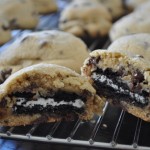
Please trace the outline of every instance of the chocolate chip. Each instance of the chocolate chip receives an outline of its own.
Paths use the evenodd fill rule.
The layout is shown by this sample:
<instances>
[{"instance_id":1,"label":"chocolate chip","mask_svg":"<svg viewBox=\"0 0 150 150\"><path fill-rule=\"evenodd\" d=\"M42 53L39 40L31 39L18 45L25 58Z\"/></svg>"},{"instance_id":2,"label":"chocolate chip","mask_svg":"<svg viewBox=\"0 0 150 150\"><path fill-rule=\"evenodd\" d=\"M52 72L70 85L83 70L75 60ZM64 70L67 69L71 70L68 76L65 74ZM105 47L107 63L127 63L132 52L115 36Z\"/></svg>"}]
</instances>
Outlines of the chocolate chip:
<instances>
[{"instance_id":1,"label":"chocolate chip","mask_svg":"<svg viewBox=\"0 0 150 150\"><path fill-rule=\"evenodd\" d=\"M111 14L113 12L111 8L108 8L108 10Z\"/></svg>"},{"instance_id":2,"label":"chocolate chip","mask_svg":"<svg viewBox=\"0 0 150 150\"><path fill-rule=\"evenodd\" d=\"M7 31L8 29L9 31L9 26L3 25L2 24L2 29Z\"/></svg>"},{"instance_id":3,"label":"chocolate chip","mask_svg":"<svg viewBox=\"0 0 150 150\"><path fill-rule=\"evenodd\" d=\"M91 96L92 95L91 92L90 92L87 90L83 90L82 96L85 97Z\"/></svg>"},{"instance_id":4,"label":"chocolate chip","mask_svg":"<svg viewBox=\"0 0 150 150\"><path fill-rule=\"evenodd\" d=\"M141 72L137 70L133 75L132 78L132 82L135 84L139 83L143 81L144 81L144 76Z\"/></svg>"},{"instance_id":5,"label":"chocolate chip","mask_svg":"<svg viewBox=\"0 0 150 150\"><path fill-rule=\"evenodd\" d=\"M6 106L7 104L7 100L6 99L2 99L0 103L0 107L2 108Z\"/></svg>"},{"instance_id":6,"label":"chocolate chip","mask_svg":"<svg viewBox=\"0 0 150 150\"><path fill-rule=\"evenodd\" d=\"M12 69L10 68L2 70L0 72L0 84L1 84L11 75L12 71Z\"/></svg>"},{"instance_id":7,"label":"chocolate chip","mask_svg":"<svg viewBox=\"0 0 150 150\"><path fill-rule=\"evenodd\" d=\"M136 55L135 57L143 58L145 57L141 55Z\"/></svg>"},{"instance_id":8,"label":"chocolate chip","mask_svg":"<svg viewBox=\"0 0 150 150\"><path fill-rule=\"evenodd\" d=\"M18 27L17 20L18 19L13 18L15 19L11 19L9 22L9 27L10 29L17 28Z\"/></svg>"},{"instance_id":9,"label":"chocolate chip","mask_svg":"<svg viewBox=\"0 0 150 150\"><path fill-rule=\"evenodd\" d=\"M8 124L10 122L8 120L4 120L4 123Z\"/></svg>"},{"instance_id":10,"label":"chocolate chip","mask_svg":"<svg viewBox=\"0 0 150 150\"><path fill-rule=\"evenodd\" d=\"M48 46L48 41L43 41L41 42L40 43L40 49L44 48L44 47Z\"/></svg>"},{"instance_id":11,"label":"chocolate chip","mask_svg":"<svg viewBox=\"0 0 150 150\"><path fill-rule=\"evenodd\" d=\"M60 53L58 54L63 55L63 51L62 50L58 52Z\"/></svg>"},{"instance_id":12,"label":"chocolate chip","mask_svg":"<svg viewBox=\"0 0 150 150\"><path fill-rule=\"evenodd\" d=\"M69 21L66 19L59 22L63 23L67 23Z\"/></svg>"},{"instance_id":13,"label":"chocolate chip","mask_svg":"<svg viewBox=\"0 0 150 150\"><path fill-rule=\"evenodd\" d=\"M91 57L88 62L88 65L92 65L93 63L93 65L97 65L101 59L100 56L98 57Z\"/></svg>"},{"instance_id":14,"label":"chocolate chip","mask_svg":"<svg viewBox=\"0 0 150 150\"><path fill-rule=\"evenodd\" d=\"M32 16L37 16L38 15L37 12L33 11L35 12L32 12Z\"/></svg>"},{"instance_id":15,"label":"chocolate chip","mask_svg":"<svg viewBox=\"0 0 150 150\"><path fill-rule=\"evenodd\" d=\"M29 36L24 37L21 41L21 43L22 43L28 39L29 39Z\"/></svg>"}]
</instances>

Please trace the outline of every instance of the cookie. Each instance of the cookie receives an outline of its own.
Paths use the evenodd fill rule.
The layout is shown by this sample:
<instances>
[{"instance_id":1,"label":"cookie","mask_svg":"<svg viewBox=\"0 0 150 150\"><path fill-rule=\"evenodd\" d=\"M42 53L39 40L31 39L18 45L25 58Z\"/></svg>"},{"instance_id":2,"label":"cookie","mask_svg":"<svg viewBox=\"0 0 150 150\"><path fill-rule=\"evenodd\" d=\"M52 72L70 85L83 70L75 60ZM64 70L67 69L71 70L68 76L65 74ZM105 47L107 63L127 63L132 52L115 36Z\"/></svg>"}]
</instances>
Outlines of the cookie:
<instances>
[{"instance_id":1,"label":"cookie","mask_svg":"<svg viewBox=\"0 0 150 150\"><path fill-rule=\"evenodd\" d=\"M18 29L16 28L28 29L35 28L38 22L38 16L35 10L34 6L30 0L1 0L0 3L0 19L1 17L5 18L5 22L7 22L2 26L6 29Z\"/></svg>"},{"instance_id":2,"label":"cookie","mask_svg":"<svg viewBox=\"0 0 150 150\"><path fill-rule=\"evenodd\" d=\"M88 51L86 45L78 38L68 33L63 32L59 31L51 30L52 31L47 31L35 32L26 34L19 37L3 51L0 54L0 67L4 68L10 66L19 66L23 68L31 65L36 64L43 62L48 63L60 65L68 67L78 72L80 72L80 68L82 65L84 61L88 56Z\"/></svg>"},{"instance_id":3,"label":"cookie","mask_svg":"<svg viewBox=\"0 0 150 150\"><path fill-rule=\"evenodd\" d=\"M69 32L77 36L82 37L91 37L93 38L102 36L100 37L102 37L106 36L111 26L111 16L108 11L103 5L96 1L86 0L78 0L74 1L67 6L61 14L59 26L60 29L64 31Z\"/></svg>"},{"instance_id":4,"label":"cookie","mask_svg":"<svg viewBox=\"0 0 150 150\"><path fill-rule=\"evenodd\" d=\"M69 121L78 117L82 120L88 120L92 118L94 113L101 113L102 109L103 101L97 96L95 91L91 84L88 81L88 80L75 72L67 68L55 65L47 64L40 64L25 68L15 73L8 78L5 83L0 86L0 93L1 91L0 100L0 125L9 126L14 126L32 124L47 122L52 122L64 119Z\"/></svg>"},{"instance_id":5,"label":"cookie","mask_svg":"<svg viewBox=\"0 0 150 150\"><path fill-rule=\"evenodd\" d=\"M124 17L123 17L114 23L111 29L109 34L111 41L114 41L120 37L127 35L138 33L150 33L150 27L149 29L150 23L150 19L148 11L144 10L146 11L136 11Z\"/></svg>"},{"instance_id":6,"label":"cookie","mask_svg":"<svg viewBox=\"0 0 150 150\"><path fill-rule=\"evenodd\" d=\"M11 39L11 31L9 29L5 29L4 27L5 21L2 19L0 19L0 34L1 36L0 41L0 45L1 45L7 42ZM7 25L7 22L6 23Z\"/></svg>"},{"instance_id":7,"label":"cookie","mask_svg":"<svg viewBox=\"0 0 150 150\"><path fill-rule=\"evenodd\" d=\"M45 14L55 12L57 11L57 5L55 0L32 0L33 3L37 12L41 14Z\"/></svg>"},{"instance_id":8,"label":"cookie","mask_svg":"<svg viewBox=\"0 0 150 150\"><path fill-rule=\"evenodd\" d=\"M150 63L139 57L131 58L127 57L127 56L117 52L110 52L103 50L98 50L91 53L90 52L90 57L86 60L82 69L82 72L85 76L90 78L93 83L93 85L95 88L98 95L104 99L102 100L107 100L113 105L121 107L128 112L146 121L150 121L150 67Z\"/></svg>"},{"instance_id":9,"label":"cookie","mask_svg":"<svg viewBox=\"0 0 150 150\"><path fill-rule=\"evenodd\" d=\"M130 57L134 57L132 56L138 55L142 57L148 61L150 61L150 34L142 33L140 34L135 34L122 37L113 42L108 48L109 51L114 52L119 52L123 54L128 55Z\"/></svg>"},{"instance_id":10,"label":"cookie","mask_svg":"<svg viewBox=\"0 0 150 150\"><path fill-rule=\"evenodd\" d=\"M135 9L136 8L142 4L150 0L124 0L124 4L126 7L127 8L131 10Z\"/></svg>"},{"instance_id":11,"label":"cookie","mask_svg":"<svg viewBox=\"0 0 150 150\"><path fill-rule=\"evenodd\" d=\"M104 5L108 10L112 16L113 19L115 19L121 16L125 13L125 9L124 9L122 0L113 0L113 4L112 1L112 0L97 0Z\"/></svg>"}]
</instances>

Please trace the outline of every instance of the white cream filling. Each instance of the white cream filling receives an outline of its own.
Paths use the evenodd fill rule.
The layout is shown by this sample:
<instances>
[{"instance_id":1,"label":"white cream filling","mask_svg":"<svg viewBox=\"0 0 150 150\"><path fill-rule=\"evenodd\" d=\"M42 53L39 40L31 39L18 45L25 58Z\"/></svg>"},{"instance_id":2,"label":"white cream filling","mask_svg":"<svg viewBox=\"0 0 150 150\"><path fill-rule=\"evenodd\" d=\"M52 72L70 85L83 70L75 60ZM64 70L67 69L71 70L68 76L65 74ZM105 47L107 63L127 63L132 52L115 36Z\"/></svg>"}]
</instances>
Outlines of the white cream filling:
<instances>
[{"instance_id":1,"label":"white cream filling","mask_svg":"<svg viewBox=\"0 0 150 150\"><path fill-rule=\"evenodd\" d=\"M98 80L99 82L104 83L109 86L118 91L119 93L123 93L123 94L127 92L131 97L136 99L137 101L143 103L141 104L145 104L145 98L143 96L139 96L141 95L128 91L130 90L125 90L121 87L117 86L119 85L114 84L112 80L108 78L106 77L108 76L103 75L99 75L95 73L94 74L93 72L92 77L94 80Z\"/></svg>"},{"instance_id":2,"label":"white cream filling","mask_svg":"<svg viewBox=\"0 0 150 150\"><path fill-rule=\"evenodd\" d=\"M54 99L52 98L44 99L46 98L37 98L39 99L35 101L35 100L28 101L27 102L25 98L17 98L16 106L17 104L17 106L21 106L22 105L24 107L29 107L31 108L35 106L36 105L40 105L44 107L48 106L49 105L54 106L52 107L63 105L68 105L73 106L78 108L82 108L85 104L84 103L81 99L77 99L74 101L67 102L63 100L59 102L54 101ZM24 103L25 102L27 103Z\"/></svg>"}]
</instances>

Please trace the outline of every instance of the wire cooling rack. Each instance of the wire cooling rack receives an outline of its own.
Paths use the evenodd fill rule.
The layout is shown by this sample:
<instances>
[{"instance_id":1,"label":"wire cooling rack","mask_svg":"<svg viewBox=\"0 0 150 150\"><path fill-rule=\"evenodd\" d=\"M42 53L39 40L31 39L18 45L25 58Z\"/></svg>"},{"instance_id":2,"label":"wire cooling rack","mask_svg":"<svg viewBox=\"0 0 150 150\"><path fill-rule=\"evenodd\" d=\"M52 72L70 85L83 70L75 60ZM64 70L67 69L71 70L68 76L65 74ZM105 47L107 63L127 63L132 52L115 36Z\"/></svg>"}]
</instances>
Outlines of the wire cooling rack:
<instances>
[{"instance_id":1,"label":"wire cooling rack","mask_svg":"<svg viewBox=\"0 0 150 150\"><path fill-rule=\"evenodd\" d=\"M133 150L131 149L146 150L150 150L150 124L139 119L129 114L118 108L111 106L107 103L105 107L104 112L102 116L95 116L92 120L88 122L84 122L78 119L74 121L70 122L64 122L62 121L54 123L42 124L30 126L10 127L0 127L0 138L13 139L32 141L37 141L41 142L62 144L71 145L76 145L82 147L90 147L99 148L114 149ZM40 22L36 30L58 29L58 23L60 12L45 16L41 16ZM102 43L100 39L95 40L89 47L89 49L94 50L94 49L103 48L103 49L107 48L111 41L107 38L107 40ZM16 30L12 32L13 38L11 41L0 47L0 51L5 49L8 45L12 43L15 39L17 37L24 33L31 32L31 30L26 30L22 31L20 30ZM65 6L68 2L59 0L60 10Z\"/></svg>"}]
</instances>

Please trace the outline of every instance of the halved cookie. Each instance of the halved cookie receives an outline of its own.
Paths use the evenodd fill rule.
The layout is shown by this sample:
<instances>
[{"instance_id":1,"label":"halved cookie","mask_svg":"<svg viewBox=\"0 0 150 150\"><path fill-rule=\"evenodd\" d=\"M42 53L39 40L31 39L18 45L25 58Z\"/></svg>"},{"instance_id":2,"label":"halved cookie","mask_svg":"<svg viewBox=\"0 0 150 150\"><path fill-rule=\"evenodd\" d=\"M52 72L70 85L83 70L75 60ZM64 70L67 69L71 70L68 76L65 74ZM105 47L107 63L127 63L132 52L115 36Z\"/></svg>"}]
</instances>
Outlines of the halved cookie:
<instances>
[{"instance_id":1,"label":"halved cookie","mask_svg":"<svg viewBox=\"0 0 150 150\"><path fill-rule=\"evenodd\" d=\"M84 120L88 120L92 118L94 112L99 113L102 111L103 101L95 94L95 90L85 77L82 76L67 68L55 65L49 64L39 64L37 65L31 66L23 69L15 73L8 78L0 87L0 125L13 126L32 124L46 122L52 122L57 121L63 119L67 120L71 120L77 117Z\"/></svg>"},{"instance_id":2,"label":"halved cookie","mask_svg":"<svg viewBox=\"0 0 150 150\"><path fill-rule=\"evenodd\" d=\"M116 105L120 106L130 113L144 120L149 121L150 121L150 64L140 57L130 58L126 56L116 52L108 52L104 50L96 50L90 54L90 57L86 60L82 69L83 74L91 79L96 90L98 95L113 104Z\"/></svg>"}]
</instances>

